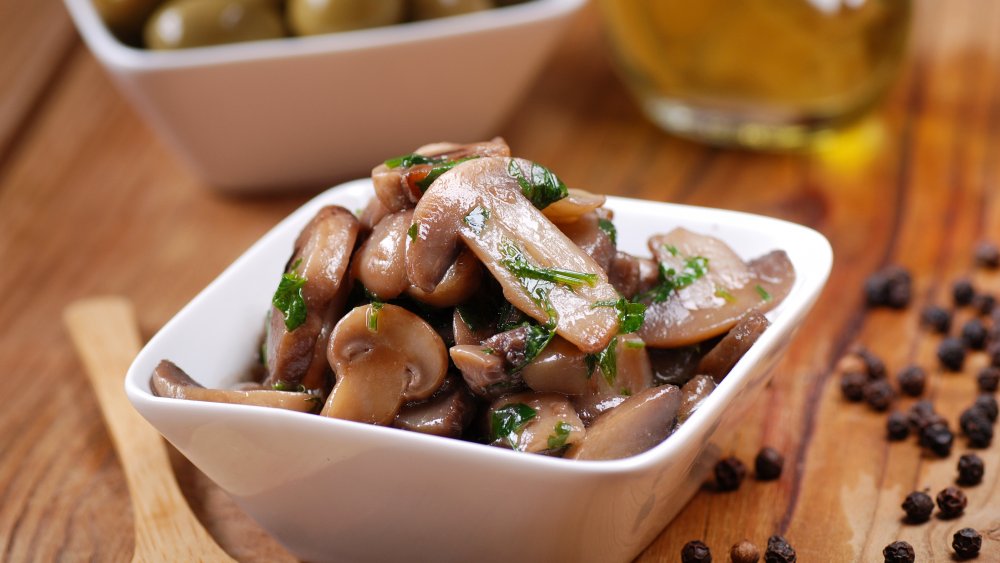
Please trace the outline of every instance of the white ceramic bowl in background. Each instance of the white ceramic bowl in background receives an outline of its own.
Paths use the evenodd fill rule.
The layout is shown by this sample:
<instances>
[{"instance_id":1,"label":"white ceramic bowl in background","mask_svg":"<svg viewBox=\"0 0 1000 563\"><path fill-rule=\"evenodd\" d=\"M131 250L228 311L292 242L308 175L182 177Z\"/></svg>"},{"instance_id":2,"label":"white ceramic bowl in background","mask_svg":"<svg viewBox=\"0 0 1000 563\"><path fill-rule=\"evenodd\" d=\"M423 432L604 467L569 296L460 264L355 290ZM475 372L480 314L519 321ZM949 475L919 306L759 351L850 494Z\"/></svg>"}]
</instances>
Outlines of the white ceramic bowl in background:
<instances>
[{"instance_id":1,"label":"white ceramic bowl in background","mask_svg":"<svg viewBox=\"0 0 1000 563\"><path fill-rule=\"evenodd\" d=\"M607 205L615 210L620 248L645 255L648 236L680 226L721 238L747 259L777 248L786 250L798 275L788 298L768 315L773 323L701 407L673 436L649 451L628 459L596 462L559 459L312 415L258 407L177 400L152 396L147 382L158 361L168 357L206 386L225 386L237 381L256 357L265 312L298 232L323 204L339 204L351 210L363 207L372 194L371 180L358 180L327 191L302 207L261 239L161 329L136 358L126 377L126 391L135 408L187 457L295 555L307 561L542 561L624 561L632 558L657 535L695 493L769 376L769 371L822 290L832 264L829 242L814 230L779 220L734 212L610 197Z\"/></svg>"},{"instance_id":2,"label":"white ceramic bowl in background","mask_svg":"<svg viewBox=\"0 0 1000 563\"><path fill-rule=\"evenodd\" d=\"M540 0L466 15L328 35L279 39L161 52L131 48L112 37L89 0L63 0L86 43L134 105L168 144L206 183L221 190L241 193L323 187L335 180L367 174L371 164L410 151L430 139L477 141L494 135L536 75L571 17L586 0Z\"/></svg>"}]
</instances>

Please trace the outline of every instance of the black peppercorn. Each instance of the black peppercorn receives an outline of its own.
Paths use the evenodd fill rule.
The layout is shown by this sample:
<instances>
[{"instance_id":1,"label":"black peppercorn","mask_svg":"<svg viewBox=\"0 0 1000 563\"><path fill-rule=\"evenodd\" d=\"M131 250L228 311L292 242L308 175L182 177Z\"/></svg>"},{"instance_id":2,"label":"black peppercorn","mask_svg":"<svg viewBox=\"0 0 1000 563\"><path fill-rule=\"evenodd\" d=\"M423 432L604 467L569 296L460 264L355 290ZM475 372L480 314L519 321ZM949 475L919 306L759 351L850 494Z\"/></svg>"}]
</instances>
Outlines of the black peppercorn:
<instances>
[{"instance_id":1,"label":"black peppercorn","mask_svg":"<svg viewBox=\"0 0 1000 563\"><path fill-rule=\"evenodd\" d=\"M915 560L915 554L914 550L910 544L904 541L896 541L886 546L883 550L883 555L885 563L913 563Z\"/></svg>"},{"instance_id":2,"label":"black peppercorn","mask_svg":"<svg viewBox=\"0 0 1000 563\"><path fill-rule=\"evenodd\" d=\"M942 517L947 519L954 518L962 514L967 505L967 499L964 493L958 488L953 486L948 486L937 494L936 501Z\"/></svg>"},{"instance_id":3,"label":"black peppercorn","mask_svg":"<svg viewBox=\"0 0 1000 563\"><path fill-rule=\"evenodd\" d=\"M973 405L973 407L982 411L991 422L996 422L998 417L998 404L996 399L994 396L987 394L983 394L978 396Z\"/></svg>"},{"instance_id":4,"label":"black peppercorn","mask_svg":"<svg viewBox=\"0 0 1000 563\"><path fill-rule=\"evenodd\" d=\"M1000 368L992 366L986 366L977 374L977 382L979 390L984 393L995 393L1000 386Z\"/></svg>"},{"instance_id":5,"label":"black peppercorn","mask_svg":"<svg viewBox=\"0 0 1000 563\"><path fill-rule=\"evenodd\" d=\"M682 563L711 563L712 559L711 553L707 545L700 541L696 540L686 543L683 547L681 553L681 559Z\"/></svg>"},{"instance_id":6,"label":"black peppercorn","mask_svg":"<svg viewBox=\"0 0 1000 563\"><path fill-rule=\"evenodd\" d=\"M962 326L961 337L967 347L974 350L981 350L985 348L987 337L987 329L980 319L974 318L968 321Z\"/></svg>"},{"instance_id":7,"label":"black peppercorn","mask_svg":"<svg viewBox=\"0 0 1000 563\"><path fill-rule=\"evenodd\" d=\"M745 539L731 547L730 554L731 563L758 563L760 556L759 551L756 545Z\"/></svg>"},{"instance_id":8,"label":"black peppercorn","mask_svg":"<svg viewBox=\"0 0 1000 563\"><path fill-rule=\"evenodd\" d=\"M977 531L971 528L963 528L953 535L952 547L959 558L966 559L976 557L980 552L982 545L982 537Z\"/></svg>"},{"instance_id":9,"label":"black peppercorn","mask_svg":"<svg viewBox=\"0 0 1000 563\"><path fill-rule=\"evenodd\" d=\"M953 337L947 337L942 340L939 345L937 351L938 358L943 367L951 371L961 371L965 360L966 353L963 341L961 339Z\"/></svg>"},{"instance_id":10,"label":"black peppercorn","mask_svg":"<svg viewBox=\"0 0 1000 563\"><path fill-rule=\"evenodd\" d=\"M886 377L887 371L885 364L882 359L877 356L865 347L857 347L854 353L862 360L867 371L867 374L870 379L881 379Z\"/></svg>"},{"instance_id":11,"label":"black peppercorn","mask_svg":"<svg viewBox=\"0 0 1000 563\"><path fill-rule=\"evenodd\" d=\"M925 492L915 491L908 495L902 504L902 508L906 513L906 520L912 523L919 523L926 522L930 517L933 511L934 505L933 499Z\"/></svg>"},{"instance_id":12,"label":"black peppercorn","mask_svg":"<svg viewBox=\"0 0 1000 563\"><path fill-rule=\"evenodd\" d=\"M921 317L921 323L937 333L943 334L947 334L950 330L952 322L952 313L942 307L934 305L929 305L922 310Z\"/></svg>"},{"instance_id":13,"label":"black peppercorn","mask_svg":"<svg viewBox=\"0 0 1000 563\"><path fill-rule=\"evenodd\" d=\"M847 372L841 378L840 385L843 396L849 401L854 402L860 402L864 397L864 387L869 380L865 374L857 372Z\"/></svg>"},{"instance_id":14,"label":"black peppercorn","mask_svg":"<svg viewBox=\"0 0 1000 563\"><path fill-rule=\"evenodd\" d=\"M795 563L797 559L795 551L785 538L779 535L772 535L768 540L767 547L765 553L765 563Z\"/></svg>"},{"instance_id":15,"label":"black peppercorn","mask_svg":"<svg viewBox=\"0 0 1000 563\"><path fill-rule=\"evenodd\" d=\"M993 269L1000 267L1000 247L993 243L988 241L981 241L975 248L974 255L975 263L979 266L984 268Z\"/></svg>"},{"instance_id":16,"label":"black peppercorn","mask_svg":"<svg viewBox=\"0 0 1000 563\"><path fill-rule=\"evenodd\" d=\"M920 438L920 444L935 454L940 457L946 457L950 454L954 439L954 435L945 422L933 422L924 427L921 431Z\"/></svg>"},{"instance_id":17,"label":"black peppercorn","mask_svg":"<svg viewBox=\"0 0 1000 563\"><path fill-rule=\"evenodd\" d=\"M747 471L745 465L738 459L734 457L729 457L721 460L717 463L714 470L716 479L716 483L718 491L732 491L737 490L745 477Z\"/></svg>"},{"instance_id":18,"label":"black peppercorn","mask_svg":"<svg viewBox=\"0 0 1000 563\"><path fill-rule=\"evenodd\" d=\"M780 477L783 468L784 458L778 451L773 448L764 446L758 453L755 459L755 474L757 479L763 481L776 479Z\"/></svg>"},{"instance_id":19,"label":"black peppercorn","mask_svg":"<svg viewBox=\"0 0 1000 563\"><path fill-rule=\"evenodd\" d=\"M973 486L981 483L984 473L984 462L979 456L973 453L969 453L962 455L959 459L957 467L959 475L957 480L958 484L965 486Z\"/></svg>"},{"instance_id":20,"label":"black peppercorn","mask_svg":"<svg viewBox=\"0 0 1000 563\"><path fill-rule=\"evenodd\" d=\"M990 315L996 305L996 298L992 294L984 293L977 293L973 299L972 306L977 312L983 315Z\"/></svg>"},{"instance_id":21,"label":"black peppercorn","mask_svg":"<svg viewBox=\"0 0 1000 563\"><path fill-rule=\"evenodd\" d=\"M897 376L897 381L902 392L911 396L919 396L924 392L927 378L925 370L919 366L915 365L910 365L903 369Z\"/></svg>"},{"instance_id":22,"label":"black peppercorn","mask_svg":"<svg viewBox=\"0 0 1000 563\"><path fill-rule=\"evenodd\" d=\"M954 282L952 286L952 292L953 300L956 306L965 306L970 304L975 294L975 290L970 280L962 278Z\"/></svg>"},{"instance_id":23,"label":"black peppercorn","mask_svg":"<svg viewBox=\"0 0 1000 563\"><path fill-rule=\"evenodd\" d=\"M910 428L908 422L907 416L900 412L894 411L887 417L887 436L890 441L897 441L904 440L909 436Z\"/></svg>"},{"instance_id":24,"label":"black peppercorn","mask_svg":"<svg viewBox=\"0 0 1000 563\"><path fill-rule=\"evenodd\" d=\"M865 280L864 291L866 302L870 307L877 307L884 306L899 309L905 308L910 301L912 280L908 271L898 266L889 266L872 274Z\"/></svg>"},{"instance_id":25,"label":"black peppercorn","mask_svg":"<svg viewBox=\"0 0 1000 563\"><path fill-rule=\"evenodd\" d=\"M886 379L871 380L863 387L863 393L866 403L872 408L878 411L884 411L888 409L895 397L895 392L892 387Z\"/></svg>"},{"instance_id":26,"label":"black peppercorn","mask_svg":"<svg viewBox=\"0 0 1000 563\"><path fill-rule=\"evenodd\" d=\"M935 421L937 416L932 403L928 400L920 400L913 404L908 412L908 420L912 429L919 431L928 424Z\"/></svg>"},{"instance_id":27,"label":"black peppercorn","mask_svg":"<svg viewBox=\"0 0 1000 563\"><path fill-rule=\"evenodd\" d=\"M960 417L960 425L963 432L968 438L969 446L975 448L985 448L989 446L993 437L993 427L991 422L985 412L979 408L974 406L965 410Z\"/></svg>"}]
</instances>

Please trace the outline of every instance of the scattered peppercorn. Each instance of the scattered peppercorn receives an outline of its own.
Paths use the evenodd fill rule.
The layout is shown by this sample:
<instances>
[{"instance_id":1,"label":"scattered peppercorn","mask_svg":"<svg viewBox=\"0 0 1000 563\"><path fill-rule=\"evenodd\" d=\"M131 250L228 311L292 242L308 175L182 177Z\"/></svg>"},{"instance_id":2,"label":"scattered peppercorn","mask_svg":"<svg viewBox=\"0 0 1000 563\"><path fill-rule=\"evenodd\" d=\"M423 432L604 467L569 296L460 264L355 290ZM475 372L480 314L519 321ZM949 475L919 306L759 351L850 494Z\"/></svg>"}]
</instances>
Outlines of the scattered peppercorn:
<instances>
[{"instance_id":1,"label":"scattered peppercorn","mask_svg":"<svg viewBox=\"0 0 1000 563\"><path fill-rule=\"evenodd\" d=\"M993 243L988 241L981 241L976 247L974 253L975 262L978 266L990 269L995 269L1000 267L1000 247Z\"/></svg>"},{"instance_id":2,"label":"scattered peppercorn","mask_svg":"<svg viewBox=\"0 0 1000 563\"><path fill-rule=\"evenodd\" d=\"M993 366L986 366L977 374L977 382L979 390L984 393L995 393L1000 387L1000 368Z\"/></svg>"},{"instance_id":3,"label":"scattered peppercorn","mask_svg":"<svg viewBox=\"0 0 1000 563\"><path fill-rule=\"evenodd\" d=\"M698 540L688 542L684 545L681 551L681 557L682 563L711 563L712 559L711 553L707 545Z\"/></svg>"},{"instance_id":4,"label":"scattered peppercorn","mask_svg":"<svg viewBox=\"0 0 1000 563\"><path fill-rule=\"evenodd\" d=\"M996 299L994 295L986 293L978 293L973 299L972 305L981 315L990 315L996 306Z\"/></svg>"},{"instance_id":5,"label":"scattered peppercorn","mask_svg":"<svg viewBox=\"0 0 1000 563\"><path fill-rule=\"evenodd\" d=\"M840 385L843 396L849 401L854 402L860 402L864 397L864 387L868 380L865 374L858 372L847 372L841 378Z\"/></svg>"},{"instance_id":6,"label":"scattered peppercorn","mask_svg":"<svg viewBox=\"0 0 1000 563\"><path fill-rule=\"evenodd\" d=\"M863 391L864 398L867 404L872 408L878 411L884 411L888 409L895 397L895 392L887 379L878 379L869 382L864 386Z\"/></svg>"},{"instance_id":7,"label":"scattered peppercorn","mask_svg":"<svg viewBox=\"0 0 1000 563\"><path fill-rule=\"evenodd\" d=\"M954 518L962 514L967 504L967 499L964 493L958 488L953 486L948 486L937 494L936 501L942 517L947 519Z\"/></svg>"},{"instance_id":8,"label":"scattered peppercorn","mask_svg":"<svg viewBox=\"0 0 1000 563\"><path fill-rule=\"evenodd\" d=\"M902 508L906 513L906 519L912 523L920 523L928 521L934 509L934 501L927 493L919 491L914 491L908 495L902 504Z\"/></svg>"},{"instance_id":9,"label":"scattered peppercorn","mask_svg":"<svg viewBox=\"0 0 1000 563\"><path fill-rule=\"evenodd\" d=\"M940 343L937 350L937 355L942 366L951 371L960 372L964 364L966 353L963 341L961 339L953 337L946 337Z\"/></svg>"},{"instance_id":10,"label":"scattered peppercorn","mask_svg":"<svg viewBox=\"0 0 1000 563\"><path fill-rule=\"evenodd\" d=\"M885 364L882 359L877 356L865 347L858 347L855 351L855 355L861 358L866 368L869 379L881 379L886 377L887 371Z\"/></svg>"},{"instance_id":11,"label":"scattered peppercorn","mask_svg":"<svg viewBox=\"0 0 1000 563\"><path fill-rule=\"evenodd\" d=\"M952 286L952 293L954 304L959 307L969 305L971 302L975 294L975 290L970 280L963 278L954 282Z\"/></svg>"},{"instance_id":12,"label":"scattered peppercorn","mask_svg":"<svg viewBox=\"0 0 1000 563\"><path fill-rule=\"evenodd\" d=\"M996 367L1000 367L1000 335L998 339L988 346L987 351L987 356L988 356L990 365ZM994 320L994 329L1000 329L1000 320Z\"/></svg>"},{"instance_id":13,"label":"scattered peppercorn","mask_svg":"<svg viewBox=\"0 0 1000 563\"><path fill-rule=\"evenodd\" d=\"M877 307L884 306L899 309L905 308L910 301L912 280L908 271L898 266L888 266L879 271L874 273L867 278L864 285L864 291L867 304L871 307Z\"/></svg>"},{"instance_id":14,"label":"scattered peppercorn","mask_svg":"<svg viewBox=\"0 0 1000 563\"><path fill-rule=\"evenodd\" d=\"M982 459L974 453L968 453L963 455L959 458L957 466L959 475L957 480L958 484L965 486L973 486L981 483L984 473L984 463Z\"/></svg>"},{"instance_id":15,"label":"scattered peppercorn","mask_svg":"<svg viewBox=\"0 0 1000 563\"><path fill-rule=\"evenodd\" d=\"M973 405L973 407L981 410L992 423L996 423L998 416L998 405L997 400L993 395L983 394L978 396Z\"/></svg>"},{"instance_id":16,"label":"scattered peppercorn","mask_svg":"<svg viewBox=\"0 0 1000 563\"><path fill-rule=\"evenodd\" d=\"M755 474L757 479L762 481L773 480L779 478L783 468L784 458L778 451L771 447L764 446L758 453L755 459Z\"/></svg>"},{"instance_id":17,"label":"scattered peppercorn","mask_svg":"<svg viewBox=\"0 0 1000 563\"><path fill-rule=\"evenodd\" d=\"M797 559L795 551L785 538L779 535L772 535L768 540L767 547L765 553L765 563L795 563Z\"/></svg>"},{"instance_id":18,"label":"scattered peppercorn","mask_svg":"<svg viewBox=\"0 0 1000 563\"><path fill-rule=\"evenodd\" d=\"M907 416L912 429L919 431L930 423L937 420L933 420L936 415L933 405L930 400L920 400L913 404L910 409Z\"/></svg>"},{"instance_id":19,"label":"scattered peppercorn","mask_svg":"<svg viewBox=\"0 0 1000 563\"><path fill-rule=\"evenodd\" d=\"M883 555L885 563L913 563L915 560L915 553L913 547L908 543L904 541L896 541L886 546L883 550Z\"/></svg>"},{"instance_id":20,"label":"scattered peppercorn","mask_svg":"<svg viewBox=\"0 0 1000 563\"><path fill-rule=\"evenodd\" d=\"M730 556L732 563L758 563L760 556L757 546L748 540L744 539L731 547Z\"/></svg>"},{"instance_id":21,"label":"scattered peppercorn","mask_svg":"<svg viewBox=\"0 0 1000 563\"><path fill-rule=\"evenodd\" d=\"M717 487L719 491L732 491L737 490L745 477L747 472L745 465L738 459L734 457L729 457L721 460L717 463L714 470L715 474Z\"/></svg>"},{"instance_id":22,"label":"scattered peppercorn","mask_svg":"<svg viewBox=\"0 0 1000 563\"><path fill-rule=\"evenodd\" d=\"M976 557L980 552L982 545L982 537L977 531L971 528L963 528L953 535L952 547L959 558L966 559Z\"/></svg>"},{"instance_id":23,"label":"scattered peppercorn","mask_svg":"<svg viewBox=\"0 0 1000 563\"><path fill-rule=\"evenodd\" d=\"M944 421L930 423L921 430L920 439L920 444L935 454L940 457L946 457L950 454L954 439L954 435Z\"/></svg>"},{"instance_id":24,"label":"scattered peppercorn","mask_svg":"<svg viewBox=\"0 0 1000 563\"><path fill-rule=\"evenodd\" d=\"M910 365L903 369L897 376L897 381L902 392L911 396L920 396L925 390L927 376L925 370L919 366L915 365Z\"/></svg>"},{"instance_id":25,"label":"scattered peppercorn","mask_svg":"<svg viewBox=\"0 0 1000 563\"><path fill-rule=\"evenodd\" d=\"M960 417L960 425L963 432L967 437L969 446L975 448L985 448L989 446L992 441L993 435L993 426L986 413L980 408L974 406L965 410Z\"/></svg>"},{"instance_id":26,"label":"scattered peppercorn","mask_svg":"<svg viewBox=\"0 0 1000 563\"><path fill-rule=\"evenodd\" d=\"M921 317L921 323L937 333L943 334L947 334L950 330L952 322L952 313L942 307L935 305L928 305L922 310Z\"/></svg>"},{"instance_id":27,"label":"scattered peppercorn","mask_svg":"<svg viewBox=\"0 0 1000 563\"><path fill-rule=\"evenodd\" d=\"M898 441L905 440L909 435L910 429L906 415L898 411L894 411L887 417L887 436L890 441Z\"/></svg>"},{"instance_id":28,"label":"scattered peppercorn","mask_svg":"<svg viewBox=\"0 0 1000 563\"><path fill-rule=\"evenodd\" d=\"M974 350L981 350L985 348L988 334L985 326L979 318L972 318L963 325L961 333L961 337L966 346Z\"/></svg>"}]
</instances>

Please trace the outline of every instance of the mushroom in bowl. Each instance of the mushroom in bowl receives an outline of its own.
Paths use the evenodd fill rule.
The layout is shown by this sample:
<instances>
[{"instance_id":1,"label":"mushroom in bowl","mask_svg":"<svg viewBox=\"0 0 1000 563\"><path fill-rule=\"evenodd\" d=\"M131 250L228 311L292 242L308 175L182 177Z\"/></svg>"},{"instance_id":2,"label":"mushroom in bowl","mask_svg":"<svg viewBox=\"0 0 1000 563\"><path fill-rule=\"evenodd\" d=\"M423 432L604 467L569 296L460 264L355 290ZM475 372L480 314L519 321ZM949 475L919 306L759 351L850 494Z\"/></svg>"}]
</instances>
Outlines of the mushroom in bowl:
<instances>
[{"instance_id":1,"label":"mushroom in bowl","mask_svg":"<svg viewBox=\"0 0 1000 563\"><path fill-rule=\"evenodd\" d=\"M492 158L514 162L527 184L562 194L564 186L537 164L495 154L454 163L438 154L423 154L441 173L416 200L392 211L375 198L372 180L359 180L324 193L279 224L162 329L140 354L127 375L126 390L135 407L170 441L297 556L307 560L563 560L602 561L630 559L652 540L696 491L826 281L832 259L828 244L817 232L779 220L732 212L594 195L569 188L565 197L538 209L517 180L468 192L467 210L454 233L431 231L436 215L419 206L446 200L433 184L469 180L469 170L503 170ZM308 414L261 404L231 404L156 396L149 375L167 357L207 388L229 390L255 373L255 381L268 381L268 361L260 362L262 316L271 309L270 328L300 314L296 299L274 298L284 279L288 296L309 295L296 241L318 214L330 205L360 212L344 278L346 296L328 301L336 310L309 349L326 353L320 385L278 377L253 389L297 394L317 407ZM401 369L376 387L396 390L378 401L378 416L320 416L335 397L338 372L355 373L354 360ZM675 299L695 320L704 308L713 322L689 325L671 308L670 325L703 332L707 341L657 349L643 337L641 317ZM400 359L364 359L381 332L404 326L434 364L429 371ZM743 264L719 280L719 295L708 301L698 282L709 277L717 244L721 240ZM423 278L411 279L408 258L416 240L444 250L447 257L417 265ZM679 262L661 262L648 242L656 232L675 237ZM777 248L784 251L795 277L784 285L774 275L784 270L757 264ZM396 281L374 289L363 281L361 257ZM333 337L343 322L370 334L341 350ZM433 304L425 297L458 280L473 286ZM758 313L730 314L728 297L750 296ZM547 262L534 237L545 232L545 253L568 253L573 262ZM535 222L516 227L489 223L509 214ZM438 387L406 397L406 391L425 380ZM746 334L756 335L754 346L742 346Z\"/></svg>"}]
</instances>

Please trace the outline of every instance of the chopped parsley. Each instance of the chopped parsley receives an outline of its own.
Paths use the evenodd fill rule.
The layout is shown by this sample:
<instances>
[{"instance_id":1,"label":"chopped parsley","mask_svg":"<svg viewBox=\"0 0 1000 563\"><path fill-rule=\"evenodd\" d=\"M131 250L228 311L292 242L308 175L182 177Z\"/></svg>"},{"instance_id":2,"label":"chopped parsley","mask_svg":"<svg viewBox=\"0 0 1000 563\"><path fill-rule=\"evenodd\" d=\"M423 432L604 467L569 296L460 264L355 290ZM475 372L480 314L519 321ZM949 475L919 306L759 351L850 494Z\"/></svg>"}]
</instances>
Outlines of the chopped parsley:
<instances>
[{"instance_id":1,"label":"chopped parsley","mask_svg":"<svg viewBox=\"0 0 1000 563\"><path fill-rule=\"evenodd\" d=\"M605 349L595 354L588 354L585 359L586 364L588 368L588 378L592 376L596 368L600 368L609 386L613 386L617 376L617 364L616 349L618 338L614 337Z\"/></svg>"},{"instance_id":2,"label":"chopped parsley","mask_svg":"<svg viewBox=\"0 0 1000 563\"><path fill-rule=\"evenodd\" d=\"M635 297L633 301L643 301L648 299L653 303L659 303L666 300L672 292L686 288L707 274L709 259L701 256L685 258L683 270L679 273L673 268L667 268L663 263L659 263L659 277L658 284L646 292Z\"/></svg>"},{"instance_id":3,"label":"chopped parsley","mask_svg":"<svg viewBox=\"0 0 1000 563\"><path fill-rule=\"evenodd\" d=\"M640 303L632 302L623 297L616 301L599 301L594 303L592 307L613 307L617 311L619 323L619 333L625 334L635 332L642 326L645 317L646 305Z\"/></svg>"},{"instance_id":4,"label":"chopped parsley","mask_svg":"<svg viewBox=\"0 0 1000 563\"><path fill-rule=\"evenodd\" d=\"M626 340L623 344L626 348L631 349L644 349L646 346L645 342L641 340Z\"/></svg>"},{"instance_id":5,"label":"chopped parsley","mask_svg":"<svg viewBox=\"0 0 1000 563\"><path fill-rule=\"evenodd\" d=\"M411 241L415 241L417 239L419 232L419 224L415 222L410 225L407 232L408 236Z\"/></svg>"},{"instance_id":6,"label":"chopped parsley","mask_svg":"<svg viewBox=\"0 0 1000 563\"><path fill-rule=\"evenodd\" d=\"M468 225L475 235L479 235L482 231L490 217L490 210L482 206L478 206L462 219Z\"/></svg>"},{"instance_id":7,"label":"chopped parsley","mask_svg":"<svg viewBox=\"0 0 1000 563\"><path fill-rule=\"evenodd\" d=\"M529 263L524 254L515 244L505 240L501 245L501 251L504 256L501 260L502 264L516 276L522 279L531 279L551 282L566 286L572 289L585 285L592 287L596 284L598 278L597 274L579 272L558 268L548 268L536 266Z\"/></svg>"},{"instance_id":8,"label":"chopped parsley","mask_svg":"<svg viewBox=\"0 0 1000 563\"><path fill-rule=\"evenodd\" d=\"M564 183L551 171L540 165L532 163L529 172L530 177L526 177L515 159L510 159L508 165L508 174L517 181L521 188L523 194L538 209L542 209L555 202L568 196L568 190Z\"/></svg>"},{"instance_id":9,"label":"chopped parsley","mask_svg":"<svg viewBox=\"0 0 1000 563\"><path fill-rule=\"evenodd\" d=\"M617 246L617 230L613 223L606 219L601 218L597 220L599 229L605 233L609 238L613 245Z\"/></svg>"},{"instance_id":10,"label":"chopped parsley","mask_svg":"<svg viewBox=\"0 0 1000 563\"><path fill-rule=\"evenodd\" d=\"M537 325L527 325L527 333L525 337L525 341L524 358L521 363L513 368L513 372L519 371L534 360L544 349L551 341L555 335L555 328Z\"/></svg>"},{"instance_id":11,"label":"chopped parsley","mask_svg":"<svg viewBox=\"0 0 1000 563\"><path fill-rule=\"evenodd\" d=\"M668 244L664 244L663 247L673 256L678 256L679 252L679 251L676 246Z\"/></svg>"},{"instance_id":12,"label":"chopped parsley","mask_svg":"<svg viewBox=\"0 0 1000 563\"><path fill-rule=\"evenodd\" d=\"M548 449L558 449L564 447L573 427L566 422L560 421L555 424L554 430L554 434L550 435L547 440Z\"/></svg>"},{"instance_id":13,"label":"chopped parsley","mask_svg":"<svg viewBox=\"0 0 1000 563\"><path fill-rule=\"evenodd\" d=\"M495 350L493 348L489 347L484 347L480 350L485 354L491 355L495 354Z\"/></svg>"},{"instance_id":14,"label":"chopped parsley","mask_svg":"<svg viewBox=\"0 0 1000 563\"><path fill-rule=\"evenodd\" d=\"M294 384L281 380L279 380L272 385L272 389L279 391L306 393L307 389L303 385L299 384Z\"/></svg>"},{"instance_id":15,"label":"chopped parsley","mask_svg":"<svg viewBox=\"0 0 1000 563\"><path fill-rule=\"evenodd\" d=\"M771 294L764 288L759 284L755 286L755 289L763 301L767 302L771 300L772 298Z\"/></svg>"},{"instance_id":16,"label":"chopped parsley","mask_svg":"<svg viewBox=\"0 0 1000 563\"><path fill-rule=\"evenodd\" d=\"M368 330L372 332L378 332L378 322L379 312L382 308L384 304L380 301L374 300L369 304L369 308L366 312L366 322Z\"/></svg>"},{"instance_id":17,"label":"chopped parsley","mask_svg":"<svg viewBox=\"0 0 1000 563\"><path fill-rule=\"evenodd\" d=\"M414 153L411 153L386 160L384 163L388 168L409 168L415 165L424 164L433 164L441 161L441 157L430 157Z\"/></svg>"},{"instance_id":18,"label":"chopped parsley","mask_svg":"<svg viewBox=\"0 0 1000 563\"><path fill-rule=\"evenodd\" d=\"M427 190L436 179L459 164L472 159L478 158L478 155L475 155L455 160L443 160L436 162L427 175L427 176L420 180L415 182L415 185L423 192Z\"/></svg>"},{"instance_id":19,"label":"chopped parsley","mask_svg":"<svg viewBox=\"0 0 1000 563\"><path fill-rule=\"evenodd\" d=\"M728 303L732 303L736 301L736 298L730 292L723 288L720 287L715 289L714 295L723 299Z\"/></svg>"},{"instance_id":20,"label":"chopped parsley","mask_svg":"<svg viewBox=\"0 0 1000 563\"><path fill-rule=\"evenodd\" d=\"M523 403L512 403L497 409L491 414L491 437L493 441L503 439L512 449L519 450L517 442L518 438L517 432L528 422L536 417L537 411L533 408Z\"/></svg>"},{"instance_id":21,"label":"chopped parsley","mask_svg":"<svg viewBox=\"0 0 1000 563\"><path fill-rule=\"evenodd\" d=\"M288 331L293 331L304 323L306 319L306 304L301 290L308 279L296 274L295 271L301 263L301 258L292 265L289 272L283 274L272 299L272 305L283 313L285 326Z\"/></svg>"}]
</instances>

